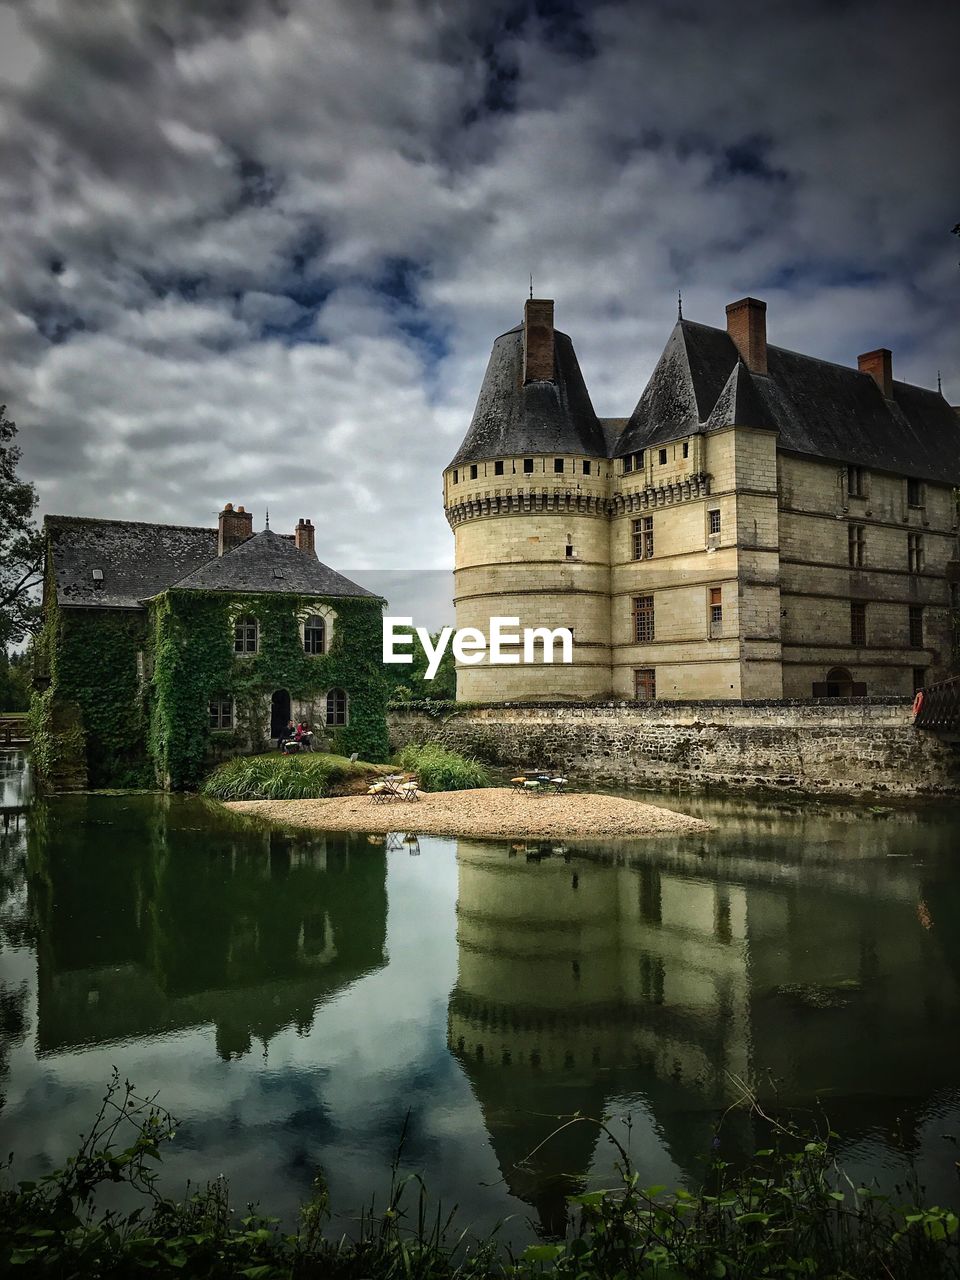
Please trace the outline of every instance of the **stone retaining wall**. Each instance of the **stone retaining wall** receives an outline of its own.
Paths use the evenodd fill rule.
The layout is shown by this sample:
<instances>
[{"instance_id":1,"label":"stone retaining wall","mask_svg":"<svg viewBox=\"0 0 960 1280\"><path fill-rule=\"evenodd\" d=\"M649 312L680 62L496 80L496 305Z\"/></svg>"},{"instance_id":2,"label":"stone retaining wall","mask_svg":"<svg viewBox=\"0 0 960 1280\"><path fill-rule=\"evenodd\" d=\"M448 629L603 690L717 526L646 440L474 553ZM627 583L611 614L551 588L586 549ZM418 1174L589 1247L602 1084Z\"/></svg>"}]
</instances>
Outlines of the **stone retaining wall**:
<instances>
[{"instance_id":1,"label":"stone retaining wall","mask_svg":"<svg viewBox=\"0 0 960 1280\"><path fill-rule=\"evenodd\" d=\"M573 777L622 786L672 786L790 789L822 794L960 795L960 746L914 729L909 699L862 699L852 703L827 700L811 702L707 702L638 704L507 704L436 708L430 714L420 705L390 708L389 727L393 746L435 740L461 752L507 767L541 766L562 769Z\"/></svg>"}]
</instances>

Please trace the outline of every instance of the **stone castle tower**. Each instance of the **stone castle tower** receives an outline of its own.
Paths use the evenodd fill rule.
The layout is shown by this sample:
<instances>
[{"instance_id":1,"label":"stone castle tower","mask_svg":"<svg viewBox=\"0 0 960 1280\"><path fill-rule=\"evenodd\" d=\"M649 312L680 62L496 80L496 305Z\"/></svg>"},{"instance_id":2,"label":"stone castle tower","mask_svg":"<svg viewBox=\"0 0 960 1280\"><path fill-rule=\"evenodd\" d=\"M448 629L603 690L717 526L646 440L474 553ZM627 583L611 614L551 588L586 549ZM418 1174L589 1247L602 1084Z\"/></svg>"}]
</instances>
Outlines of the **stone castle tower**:
<instances>
[{"instance_id":1,"label":"stone castle tower","mask_svg":"<svg viewBox=\"0 0 960 1280\"><path fill-rule=\"evenodd\" d=\"M444 509L455 536L456 625L489 632L491 616L517 617L521 627L569 627L574 635L573 664L482 664L458 667L458 699L466 701L629 699L743 699L909 693L945 672L951 653L951 598L947 565L956 559L957 511L952 488L960 484L960 420L940 393L893 380L891 353L884 348L861 356L856 370L767 345L766 303L748 297L728 305L725 330L679 318L630 418L597 418L570 338L554 329L552 300L527 300L522 324L495 339L470 428L444 475Z\"/></svg>"},{"instance_id":2,"label":"stone castle tower","mask_svg":"<svg viewBox=\"0 0 960 1280\"><path fill-rule=\"evenodd\" d=\"M570 666L553 665L537 690L559 698L601 697L610 691L610 591L609 530L606 515L608 481L604 427L594 412L570 338L554 330L552 300L531 299L526 304L523 324L496 338L470 429L444 476L445 508L455 534L455 591L457 627L475 626L487 633L491 616L519 617L521 626L569 627L574 633L574 663ZM530 669L522 666L492 666L485 664L458 670L458 699L484 701L525 697L531 693Z\"/></svg>"}]
</instances>

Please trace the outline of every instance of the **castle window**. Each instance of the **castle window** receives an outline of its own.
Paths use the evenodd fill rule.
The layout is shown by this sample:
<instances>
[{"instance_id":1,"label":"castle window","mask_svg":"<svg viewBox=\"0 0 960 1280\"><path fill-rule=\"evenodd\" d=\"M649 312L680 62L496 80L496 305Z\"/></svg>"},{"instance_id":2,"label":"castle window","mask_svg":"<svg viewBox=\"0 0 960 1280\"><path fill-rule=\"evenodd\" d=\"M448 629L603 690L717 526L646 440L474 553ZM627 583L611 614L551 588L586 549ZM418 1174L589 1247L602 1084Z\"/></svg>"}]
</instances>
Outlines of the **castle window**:
<instances>
[{"instance_id":1,"label":"castle window","mask_svg":"<svg viewBox=\"0 0 960 1280\"><path fill-rule=\"evenodd\" d=\"M326 725L331 726L346 726L348 722L348 699L345 691L340 688L334 688L327 693L326 702Z\"/></svg>"},{"instance_id":2,"label":"castle window","mask_svg":"<svg viewBox=\"0 0 960 1280\"><path fill-rule=\"evenodd\" d=\"M589 460L584 460L582 466L584 475L591 475L592 464Z\"/></svg>"},{"instance_id":3,"label":"castle window","mask_svg":"<svg viewBox=\"0 0 960 1280\"><path fill-rule=\"evenodd\" d=\"M534 466L532 458L526 458L523 462L523 470L525 474L529 474L533 472Z\"/></svg>"},{"instance_id":4,"label":"castle window","mask_svg":"<svg viewBox=\"0 0 960 1280\"><path fill-rule=\"evenodd\" d=\"M259 638L259 625L257 619L250 615L241 615L235 621L235 654L252 654L258 652Z\"/></svg>"},{"instance_id":5,"label":"castle window","mask_svg":"<svg viewBox=\"0 0 960 1280\"><path fill-rule=\"evenodd\" d=\"M860 647L866 646L866 604L861 602L851 602L851 644Z\"/></svg>"},{"instance_id":6,"label":"castle window","mask_svg":"<svg viewBox=\"0 0 960 1280\"><path fill-rule=\"evenodd\" d=\"M470 465L470 479L477 479L478 475L478 468L476 464Z\"/></svg>"},{"instance_id":7,"label":"castle window","mask_svg":"<svg viewBox=\"0 0 960 1280\"><path fill-rule=\"evenodd\" d=\"M311 655L320 655L325 652L326 640L326 626L324 618L318 615L310 615L305 620L303 628L303 635L304 653Z\"/></svg>"},{"instance_id":8,"label":"castle window","mask_svg":"<svg viewBox=\"0 0 960 1280\"><path fill-rule=\"evenodd\" d=\"M865 526L857 524L850 524L848 531L848 553L850 566L857 568L863 567L864 563L865 539Z\"/></svg>"},{"instance_id":9,"label":"castle window","mask_svg":"<svg viewBox=\"0 0 960 1280\"><path fill-rule=\"evenodd\" d=\"M564 458L554 458L554 473L563 473L564 469Z\"/></svg>"},{"instance_id":10,"label":"castle window","mask_svg":"<svg viewBox=\"0 0 960 1280\"><path fill-rule=\"evenodd\" d=\"M710 638L718 638L722 636L723 632L722 589L718 587L709 589L709 632Z\"/></svg>"},{"instance_id":11,"label":"castle window","mask_svg":"<svg viewBox=\"0 0 960 1280\"><path fill-rule=\"evenodd\" d=\"M909 643L911 648L922 648L924 644L924 611L922 606L909 606Z\"/></svg>"},{"instance_id":12,"label":"castle window","mask_svg":"<svg viewBox=\"0 0 960 1280\"><path fill-rule=\"evenodd\" d=\"M459 480L459 473L457 469L454 469L453 474L453 484L457 484Z\"/></svg>"},{"instance_id":13,"label":"castle window","mask_svg":"<svg viewBox=\"0 0 960 1280\"><path fill-rule=\"evenodd\" d=\"M719 536L721 532L721 513L719 509L711 509L708 513L708 534L711 536Z\"/></svg>"},{"instance_id":14,"label":"castle window","mask_svg":"<svg viewBox=\"0 0 960 1280\"><path fill-rule=\"evenodd\" d=\"M688 458L689 454L689 442L684 441L682 447L682 455L684 459Z\"/></svg>"},{"instance_id":15,"label":"castle window","mask_svg":"<svg viewBox=\"0 0 960 1280\"><path fill-rule=\"evenodd\" d=\"M633 471L633 455L626 455L623 459L623 473L627 474Z\"/></svg>"},{"instance_id":16,"label":"castle window","mask_svg":"<svg viewBox=\"0 0 960 1280\"><path fill-rule=\"evenodd\" d=\"M654 668L634 669L635 700L640 702L656 700L656 673Z\"/></svg>"},{"instance_id":17,"label":"castle window","mask_svg":"<svg viewBox=\"0 0 960 1280\"><path fill-rule=\"evenodd\" d=\"M495 475L504 475L504 464L502 460L497 460L494 464Z\"/></svg>"},{"instance_id":18,"label":"castle window","mask_svg":"<svg viewBox=\"0 0 960 1280\"><path fill-rule=\"evenodd\" d=\"M636 519L632 523L632 558L636 560L653 557L654 552L654 542L653 519L652 515Z\"/></svg>"},{"instance_id":19,"label":"castle window","mask_svg":"<svg viewBox=\"0 0 960 1280\"><path fill-rule=\"evenodd\" d=\"M918 508L922 507L924 503L923 485L921 481L912 478L908 478L907 483L907 500L908 506Z\"/></svg>"},{"instance_id":20,"label":"castle window","mask_svg":"<svg viewBox=\"0 0 960 1280\"><path fill-rule=\"evenodd\" d=\"M635 469L642 469L644 465L645 451L640 451L638 454L634 455L634 459Z\"/></svg>"},{"instance_id":21,"label":"castle window","mask_svg":"<svg viewBox=\"0 0 960 1280\"><path fill-rule=\"evenodd\" d=\"M861 466L850 465L847 469L847 492L849 497L863 497L865 492L864 485L864 470Z\"/></svg>"},{"instance_id":22,"label":"castle window","mask_svg":"<svg viewBox=\"0 0 960 1280\"><path fill-rule=\"evenodd\" d=\"M565 548L565 554L566 558L572 558L574 554L574 549L572 545L567 545Z\"/></svg>"},{"instance_id":23,"label":"castle window","mask_svg":"<svg viewBox=\"0 0 960 1280\"><path fill-rule=\"evenodd\" d=\"M234 703L232 698L226 697L218 697L210 700L208 709L209 713L209 726L211 730L231 730L234 726Z\"/></svg>"},{"instance_id":24,"label":"castle window","mask_svg":"<svg viewBox=\"0 0 960 1280\"><path fill-rule=\"evenodd\" d=\"M908 569L911 574L923 573L925 562L923 535L919 534L908 534Z\"/></svg>"},{"instance_id":25,"label":"castle window","mask_svg":"<svg viewBox=\"0 0 960 1280\"><path fill-rule=\"evenodd\" d=\"M633 614L635 642L640 644L653 642L655 637L654 606L654 597L650 595L633 598Z\"/></svg>"},{"instance_id":26,"label":"castle window","mask_svg":"<svg viewBox=\"0 0 960 1280\"><path fill-rule=\"evenodd\" d=\"M666 465L667 461L667 449L659 449L659 465Z\"/></svg>"},{"instance_id":27,"label":"castle window","mask_svg":"<svg viewBox=\"0 0 960 1280\"><path fill-rule=\"evenodd\" d=\"M914 695L925 688L926 678L926 668L914 668L912 673L913 689Z\"/></svg>"}]
</instances>

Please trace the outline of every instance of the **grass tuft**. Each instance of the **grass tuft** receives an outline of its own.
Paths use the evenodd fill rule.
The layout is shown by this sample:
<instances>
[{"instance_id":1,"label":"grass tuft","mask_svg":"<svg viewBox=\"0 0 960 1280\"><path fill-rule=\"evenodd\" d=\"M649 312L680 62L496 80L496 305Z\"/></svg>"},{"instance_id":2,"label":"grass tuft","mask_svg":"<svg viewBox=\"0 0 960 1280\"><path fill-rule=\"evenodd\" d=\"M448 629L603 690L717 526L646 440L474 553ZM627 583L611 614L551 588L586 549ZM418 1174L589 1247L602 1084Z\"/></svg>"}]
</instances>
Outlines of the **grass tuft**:
<instances>
[{"instance_id":1,"label":"grass tuft","mask_svg":"<svg viewBox=\"0 0 960 1280\"><path fill-rule=\"evenodd\" d=\"M203 784L201 790L203 795L220 801L322 798L337 793L337 789L352 778L374 775L380 771L376 767L361 761L352 762L345 757L319 753L306 753L288 756L277 754L233 758L216 768Z\"/></svg>"},{"instance_id":2,"label":"grass tuft","mask_svg":"<svg viewBox=\"0 0 960 1280\"><path fill-rule=\"evenodd\" d=\"M410 745L402 749L397 758L400 768L417 775L421 790L429 792L475 789L492 785L493 779L491 772L476 759L467 757L434 743L428 743L420 746Z\"/></svg>"}]
</instances>

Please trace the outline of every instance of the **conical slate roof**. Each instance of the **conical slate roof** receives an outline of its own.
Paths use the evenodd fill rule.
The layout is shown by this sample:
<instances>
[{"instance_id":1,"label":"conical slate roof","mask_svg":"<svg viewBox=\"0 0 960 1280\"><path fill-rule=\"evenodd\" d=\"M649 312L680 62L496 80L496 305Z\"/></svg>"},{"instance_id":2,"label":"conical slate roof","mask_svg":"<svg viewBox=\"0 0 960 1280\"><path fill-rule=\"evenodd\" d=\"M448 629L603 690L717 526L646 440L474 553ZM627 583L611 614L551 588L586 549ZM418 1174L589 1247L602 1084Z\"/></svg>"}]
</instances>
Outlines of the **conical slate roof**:
<instances>
[{"instance_id":1,"label":"conical slate roof","mask_svg":"<svg viewBox=\"0 0 960 1280\"><path fill-rule=\"evenodd\" d=\"M174 584L175 589L260 593L269 592L324 596L377 597L372 593L323 564L312 554L299 550L294 543L269 529L254 535L221 556L214 558Z\"/></svg>"},{"instance_id":2,"label":"conical slate roof","mask_svg":"<svg viewBox=\"0 0 960 1280\"><path fill-rule=\"evenodd\" d=\"M562 453L606 457L608 452L603 429L595 413L581 373L572 342L567 335L555 330L555 381L534 381L524 384L524 336L522 324L495 339L471 425L450 467L512 455Z\"/></svg>"}]
</instances>

